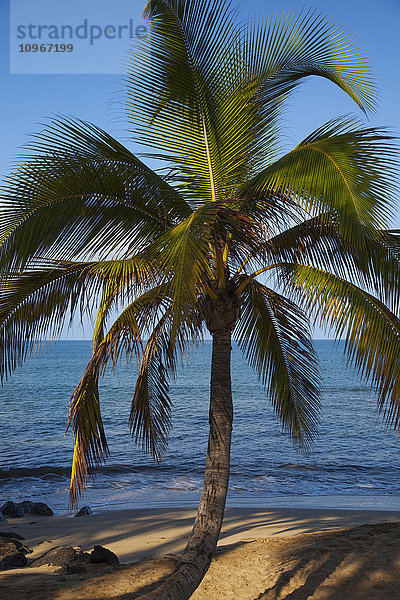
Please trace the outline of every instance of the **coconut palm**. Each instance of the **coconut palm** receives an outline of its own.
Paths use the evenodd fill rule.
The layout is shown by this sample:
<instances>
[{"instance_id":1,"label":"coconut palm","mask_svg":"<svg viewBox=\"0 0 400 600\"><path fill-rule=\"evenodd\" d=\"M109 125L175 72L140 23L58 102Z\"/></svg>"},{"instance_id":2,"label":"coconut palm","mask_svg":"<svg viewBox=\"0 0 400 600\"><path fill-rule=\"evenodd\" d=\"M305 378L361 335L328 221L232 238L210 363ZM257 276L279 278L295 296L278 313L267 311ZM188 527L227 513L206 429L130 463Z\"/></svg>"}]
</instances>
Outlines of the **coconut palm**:
<instances>
[{"instance_id":1,"label":"coconut palm","mask_svg":"<svg viewBox=\"0 0 400 600\"><path fill-rule=\"evenodd\" d=\"M365 126L355 118L343 117L322 126L287 154L282 153L279 136L284 107L292 91L308 76L325 77L345 92L365 113L374 109L374 89L368 69L341 30L314 11L268 19L257 25L239 23L229 3L210 0L153 0L145 8L152 36L131 54L126 85L133 140L150 150L141 157L156 159L162 168L154 171L122 144L94 125L71 119L54 120L35 138L15 171L6 180L0 226L0 263L4 279L0 299L0 374L3 379L33 351L40 340L58 337L67 318L94 314L93 355L72 397L69 418L75 441L71 479L71 504L82 494L89 473L103 463L109 453L101 416L98 382L103 372L123 355L140 360L129 420L134 439L158 461L166 451L172 405L168 386L179 362L202 341L207 330L212 338L209 438L203 490L193 531L174 574L148 598L189 598L207 570L216 547L223 517L229 476L230 446L233 414L230 365L232 337L259 376L285 430L301 448L310 446L318 424L320 375L310 335L310 319L345 339L348 359L378 393L378 407L394 429L400 425L400 322L397 317L400 271L397 232L388 230L393 209L395 149L392 136L385 130Z\"/></svg>"}]
</instances>

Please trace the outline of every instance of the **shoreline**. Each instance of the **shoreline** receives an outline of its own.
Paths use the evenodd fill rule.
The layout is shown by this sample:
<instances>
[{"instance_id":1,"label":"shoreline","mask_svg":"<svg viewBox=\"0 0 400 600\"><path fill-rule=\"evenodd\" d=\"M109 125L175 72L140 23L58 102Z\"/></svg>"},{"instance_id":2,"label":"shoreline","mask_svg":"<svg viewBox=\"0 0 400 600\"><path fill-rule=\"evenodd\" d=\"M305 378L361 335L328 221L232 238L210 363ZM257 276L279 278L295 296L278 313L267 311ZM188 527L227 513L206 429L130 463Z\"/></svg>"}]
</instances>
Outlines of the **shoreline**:
<instances>
[{"instance_id":1,"label":"shoreline","mask_svg":"<svg viewBox=\"0 0 400 600\"><path fill-rule=\"evenodd\" d=\"M50 517L27 515L21 518L14 518L0 523L0 530L18 532L26 538L26 544L35 551L29 558L38 556L51 547L59 545L81 546L83 550L89 550L96 544L103 545L116 553L122 563L129 563L148 558L160 557L181 552L190 534L196 512L195 508L160 508L105 510L99 511L89 516L79 517L61 515ZM253 508L227 507L222 528L218 547L261 538L283 537L356 527L365 524L376 524L390 522L400 522L400 510L376 510L336 508L299 508L275 507ZM18 572L26 572L24 568Z\"/></svg>"},{"instance_id":2,"label":"shoreline","mask_svg":"<svg viewBox=\"0 0 400 600\"><path fill-rule=\"evenodd\" d=\"M337 494L316 496L306 495L268 496L235 496L227 499L226 508L257 509L278 509L282 508L293 509L349 510L388 511L400 512L400 495L389 494L385 495L344 495ZM146 502L146 510L191 509L196 510L200 499L200 494L197 498L169 498L163 502L159 500ZM88 503L95 513L101 513L110 511L137 510L143 510L144 502L118 501L114 503ZM54 508L50 499L42 499L38 498L37 501L45 501L53 509L56 516L73 516L78 509L69 513L67 509ZM79 507L84 506L85 502L81 501Z\"/></svg>"}]
</instances>

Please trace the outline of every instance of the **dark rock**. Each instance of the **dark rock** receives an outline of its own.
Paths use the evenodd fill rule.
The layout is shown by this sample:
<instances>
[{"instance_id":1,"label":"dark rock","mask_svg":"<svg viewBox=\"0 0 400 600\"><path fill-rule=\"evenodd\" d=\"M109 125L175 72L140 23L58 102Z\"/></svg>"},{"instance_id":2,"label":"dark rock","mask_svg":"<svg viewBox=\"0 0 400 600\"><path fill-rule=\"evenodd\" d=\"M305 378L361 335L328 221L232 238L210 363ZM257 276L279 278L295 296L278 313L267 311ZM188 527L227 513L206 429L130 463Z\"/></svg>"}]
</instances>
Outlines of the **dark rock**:
<instances>
[{"instance_id":1,"label":"dark rock","mask_svg":"<svg viewBox=\"0 0 400 600\"><path fill-rule=\"evenodd\" d=\"M32 514L44 516L53 516L53 511L49 506L44 503L40 502L37 502L32 505L27 512L29 512L29 514Z\"/></svg>"},{"instance_id":2,"label":"dark rock","mask_svg":"<svg viewBox=\"0 0 400 600\"><path fill-rule=\"evenodd\" d=\"M108 549L103 547L99 545L95 545L93 550L90 556L90 562L96 564L101 563L105 563L111 565L120 565L117 555Z\"/></svg>"},{"instance_id":3,"label":"dark rock","mask_svg":"<svg viewBox=\"0 0 400 600\"><path fill-rule=\"evenodd\" d=\"M0 536L0 558L1 560L6 556L17 553L29 554L33 551L28 548L19 540Z\"/></svg>"},{"instance_id":4,"label":"dark rock","mask_svg":"<svg viewBox=\"0 0 400 600\"><path fill-rule=\"evenodd\" d=\"M6 501L1 508L3 515L13 518L16 517L21 517L24 515L24 511L22 507L18 504L13 502L14 501Z\"/></svg>"},{"instance_id":5,"label":"dark rock","mask_svg":"<svg viewBox=\"0 0 400 600\"><path fill-rule=\"evenodd\" d=\"M33 560L30 564L31 567L38 567L44 565L51 565L63 567L66 566L73 566L79 564L85 564L89 562L89 555L81 551L77 551L71 546L58 546L51 549L41 556Z\"/></svg>"},{"instance_id":6,"label":"dark rock","mask_svg":"<svg viewBox=\"0 0 400 600\"><path fill-rule=\"evenodd\" d=\"M53 512L51 508L46 504L42 502L34 502L29 500L25 500L19 504L23 509L25 513L38 515L45 516L53 516Z\"/></svg>"},{"instance_id":7,"label":"dark rock","mask_svg":"<svg viewBox=\"0 0 400 600\"><path fill-rule=\"evenodd\" d=\"M22 545L21 542L8 539L5 540L7 541L4 541L0 542L0 560L3 560L6 556L14 554L18 551L20 546Z\"/></svg>"},{"instance_id":8,"label":"dark rock","mask_svg":"<svg viewBox=\"0 0 400 600\"><path fill-rule=\"evenodd\" d=\"M1 511L0 512L0 521L4 521L5 519L5 517Z\"/></svg>"},{"instance_id":9,"label":"dark rock","mask_svg":"<svg viewBox=\"0 0 400 600\"><path fill-rule=\"evenodd\" d=\"M9 537L4 537L0 535L0 549L2 545L6 545L10 543L12 543L15 547L15 548L19 550L23 546L22 542L16 539Z\"/></svg>"},{"instance_id":10,"label":"dark rock","mask_svg":"<svg viewBox=\"0 0 400 600\"><path fill-rule=\"evenodd\" d=\"M91 515L93 511L91 509L89 506L84 506L76 513L75 517L79 517L89 515Z\"/></svg>"},{"instance_id":11,"label":"dark rock","mask_svg":"<svg viewBox=\"0 0 400 600\"><path fill-rule=\"evenodd\" d=\"M0 537L6 538L10 538L14 540L25 540L25 538L21 535L19 533L13 532L1 532L0 530Z\"/></svg>"},{"instance_id":12,"label":"dark rock","mask_svg":"<svg viewBox=\"0 0 400 600\"><path fill-rule=\"evenodd\" d=\"M31 551L18 540L14 540L7 537L0 537L0 570L5 570L27 566L27 560L25 555Z\"/></svg>"},{"instance_id":13,"label":"dark rock","mask_svg":"<svg viewBox=\"0 0 400 600\"><path fill-rule=\"evenodd\" d=\"M82 565L78 564L73 566L65 565L54 572L59 575L70 575L74 574L85 573L87 569Z\"/></svg>"},{"instance_id":14,"label":"dark rock","mask_svg":"<svg viewBox=\"0 0 400 600\"><path fill-rule=\"evenodd\" d=\"M9 570L9 569L25 567L28 561L24 553L20 552L15 552L4 557L0 562L0 570Z\"/></svg>"},{"instance_id":15,"label":"dark rock","mask_svg":"<svg viewBox=\"0 0 400 600\"><path fill-rule=\"evenodd\" d=\"M23 546L18 550L22 553L25 554L30 554L34 551L29 548L25 546Z\"/></svg>"}]
</instances>

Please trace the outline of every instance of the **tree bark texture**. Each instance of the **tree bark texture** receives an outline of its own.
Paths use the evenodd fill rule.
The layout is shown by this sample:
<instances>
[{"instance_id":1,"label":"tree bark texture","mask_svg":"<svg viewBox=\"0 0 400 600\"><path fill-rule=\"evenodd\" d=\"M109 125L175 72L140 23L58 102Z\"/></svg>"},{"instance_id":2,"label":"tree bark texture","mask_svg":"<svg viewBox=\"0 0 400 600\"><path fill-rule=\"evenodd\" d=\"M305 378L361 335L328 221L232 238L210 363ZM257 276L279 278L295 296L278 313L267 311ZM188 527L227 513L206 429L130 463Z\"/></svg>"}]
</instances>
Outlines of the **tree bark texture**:
<instances>
[{"instance_id":1,"label":"tree bark texture","mask_svg":"<svg viewBox=\"0 0 400 600\"><path fill-rule=\"evenodd\" d=\"M141 596L142 600L188 600L202 580L208 569L215 552L223 519L229 478L231 437L233 417L230 362L231 356L231 332L229 328L212 332L213 341L212 350L210 399L209 419L210 428L203 489L191 537L174 572L164 583L151 593Z\"/></svg>"}]
</instances>

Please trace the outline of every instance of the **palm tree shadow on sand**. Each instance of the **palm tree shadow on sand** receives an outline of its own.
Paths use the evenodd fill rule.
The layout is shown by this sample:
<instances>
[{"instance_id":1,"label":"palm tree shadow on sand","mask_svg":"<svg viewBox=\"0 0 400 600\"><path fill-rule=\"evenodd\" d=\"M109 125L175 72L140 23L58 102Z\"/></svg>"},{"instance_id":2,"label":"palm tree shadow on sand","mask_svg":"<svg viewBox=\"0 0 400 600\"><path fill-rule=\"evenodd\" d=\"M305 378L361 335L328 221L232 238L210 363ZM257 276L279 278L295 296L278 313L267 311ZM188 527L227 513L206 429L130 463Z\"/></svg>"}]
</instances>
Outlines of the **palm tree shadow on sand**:
<instances>
[{"instance_id":1,"label":"palm tree shadow on sand","mask_svg":"<svg viewBox=\"0 0 400 600\"><path fill-rule=\"evenodd\" d=\"M243 541L221 547L202 583L192 596L192 600L295 600L342 600L346 599L359 600L398 600L400 585L400 523L383 523L338 530L291 536L286 538L273 537L249 541ZM28 593L31 600L70 600L78 596L81 600L133 600L153 591L172 574L179 560L179 555L170 555L163 558L148 558L130 565L113 568L99 566L82 576L62 577L46 574L33 574L26 570L26 575L8 573L1 586L3 592L11 591L18 596Z\"/></svg>"},{"instance_id":2,"label":"palm tree shadow on sand","mask_svg":"<svg viewBox=\"0 0 400 600\"><path fill-rule=\"evenodd\" d=\"M287 558L293 562L292 567L284 570L272 586L266 589L254 600L307 600L308 598L330 600L381 598L387 600L399 598L400 574L399 570L400 558L400 545L397 541L400 531L400 524L385 523L376 525L365 525L353 529L334 531L312 535L307 544L306 536L301 536L302 543L294 547L290 550Z\"/></svg>"}]
</instances>

